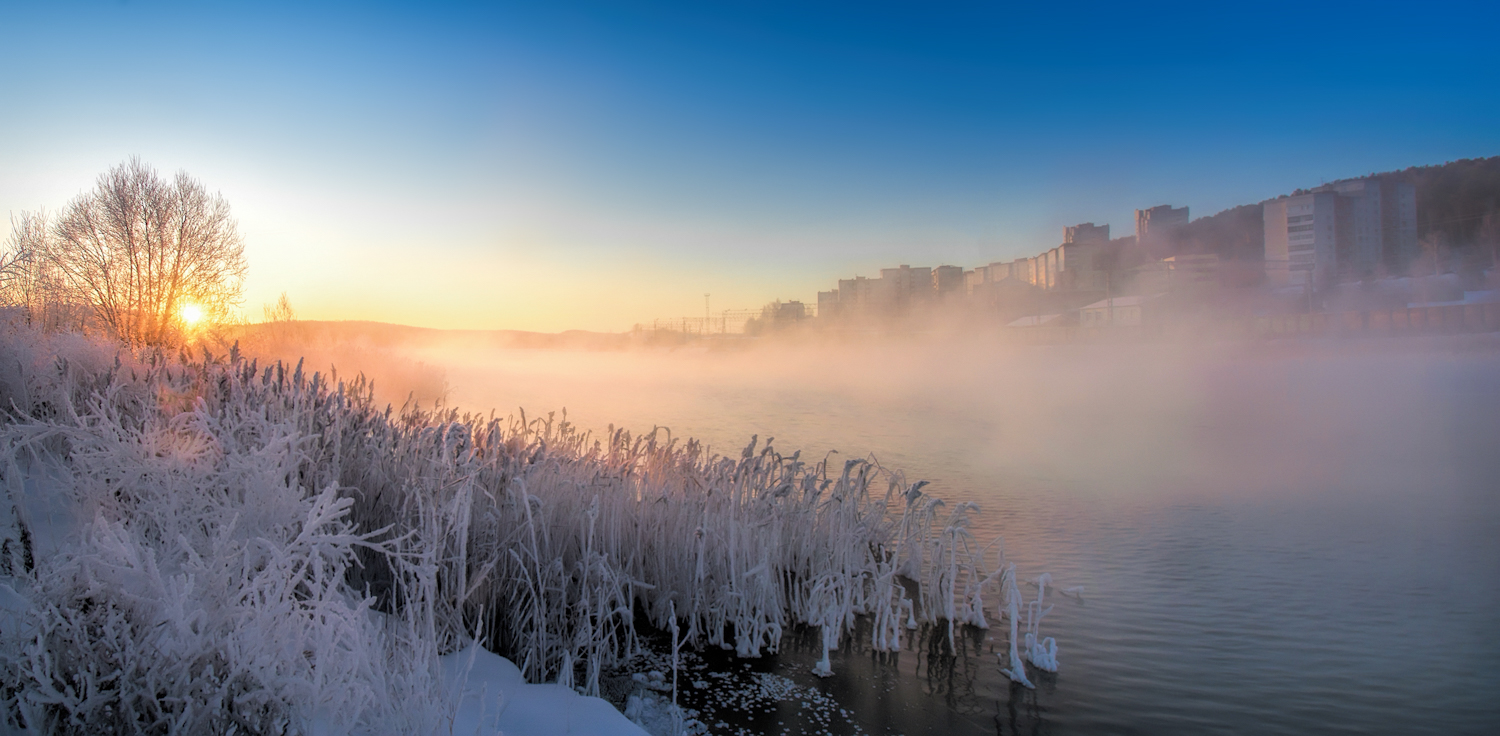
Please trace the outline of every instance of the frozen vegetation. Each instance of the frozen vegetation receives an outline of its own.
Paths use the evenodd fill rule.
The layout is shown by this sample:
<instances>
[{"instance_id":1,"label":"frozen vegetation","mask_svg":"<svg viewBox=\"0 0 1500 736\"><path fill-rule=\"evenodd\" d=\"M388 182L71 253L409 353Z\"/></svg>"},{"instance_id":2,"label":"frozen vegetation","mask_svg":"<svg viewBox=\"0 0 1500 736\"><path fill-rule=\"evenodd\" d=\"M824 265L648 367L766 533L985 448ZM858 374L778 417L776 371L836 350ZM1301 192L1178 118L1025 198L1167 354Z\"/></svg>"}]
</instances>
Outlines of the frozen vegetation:
<instances>
[{"instance_id":1,"label":"frozen vegetation","mask_svg":"<svg viewBox=\"0 0 1500 736\"><path fill-rule=\"evenodd\" d=\"M195 358L123 353L81 337L0 327L0 480L6 493L0 521L0 696L8 729L36 733L463 733L632 732L638 729L597 695L627 704L609 685L647 654L646 637L658 635L674 648L722 647L748 658L775 651L789 626L818 626L830 651L867 616L877 650L895 650L923 622L987 627L984 595L999 592L1010 632L1007 675L1028 685L1024 663L1055 671L1057 646L1038 631L1048 579L1040 579L1035 601L1025 601L999 547L977 545L967 528L972 504L952 508L868 460L802 459L753 440L735 457L716 456L663 430L590 436L555 416L497 418L376 405L368 385L227 356ZM676 670L637 676L629 714L655 732L693 727L671 704L678 685ZM833 673L826 654L815 671Z\"/></svg>"}]
</instances>

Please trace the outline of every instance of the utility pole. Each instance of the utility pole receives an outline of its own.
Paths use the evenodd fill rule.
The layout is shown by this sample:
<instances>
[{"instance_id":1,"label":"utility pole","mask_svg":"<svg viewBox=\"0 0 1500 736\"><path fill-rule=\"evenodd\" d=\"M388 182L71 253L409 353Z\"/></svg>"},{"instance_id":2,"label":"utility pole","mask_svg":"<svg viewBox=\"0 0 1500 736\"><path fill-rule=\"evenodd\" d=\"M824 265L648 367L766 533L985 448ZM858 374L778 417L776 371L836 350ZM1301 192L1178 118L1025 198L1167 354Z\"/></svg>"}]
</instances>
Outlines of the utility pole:
<instances>
[{"instance_id":1,"label":"utility pole","mask_svg":"<svg viewBox=\"0 0 1500 736\"><path fill-rule=\"evenodd\" d=\"M705 292L705 315L703 331L706 333L710 330L709 326L711 318L710 305L710 294Z\"/></svg>"},{"instance_id":2,"label":"utility pole","mask_svg":"<svg viewBox=\"0 0 1500 736\"><path fill-rule=\"evenodd\" d=\"M1106 271L1106 289L1107 311L1107 323L1111 329L1114 325L1114 300L1112 292L1112 271Z\"/></svg>"}]
</instances>

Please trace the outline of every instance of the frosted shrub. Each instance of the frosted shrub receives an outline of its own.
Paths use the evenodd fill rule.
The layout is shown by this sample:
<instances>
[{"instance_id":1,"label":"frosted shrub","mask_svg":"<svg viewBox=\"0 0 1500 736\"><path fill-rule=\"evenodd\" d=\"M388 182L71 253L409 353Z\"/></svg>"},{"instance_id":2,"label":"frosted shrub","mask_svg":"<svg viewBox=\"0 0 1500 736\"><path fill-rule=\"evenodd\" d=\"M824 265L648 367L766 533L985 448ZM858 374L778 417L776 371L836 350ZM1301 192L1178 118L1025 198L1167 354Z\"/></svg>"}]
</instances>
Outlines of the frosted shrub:
<instances>
[{"instance_id":1,"label":"frosted shrub","mask_svg":"<svg viewBox=\"0 0 1500 736\"><path fill-rule=\"evenodd\" d=\"M36 591L40 601L35 634L26 644L16 669L26 691L17 704L27 723L44 731L209 733L245 729L255 733L278 733L323 717L332 723L356 723L363 713L378 710L380 695L371 689L381 662L368 661L378 636L362 605L336 592L352 538L343 517L348 507L330 492L318 497L302 523L269 530L272 537L243 538L230 522L208 541L202 555L190 545L151 545L123 524L96 520L78 551L42 568Z\"/></svg>"},{"instance_id":2,"label":"frosted shrub","mask_svg":"<svg viewBox=\"0 0 1500 736\"><path fill-rule=\"evenodd\" d=\"M378 532L356 533L348 517L353 502L330 486L315 494L296 483L306 444L290 423L227 426L193 391L195 376L163 363L113 367L103 375L72 376L67 363L29 388L45 401L47 418L21 415L3 426L5 480L13 509L27 506L25 496L51 495L84 524L56 555L36 555L31 570L11 570L11 580L31 601L25 615L0 630L0 657L9 726L39 733L293 733L385 730L395 723L431 731L440 715L426 668L436 663L436 651L370 612L371 599L358 596L345 582L358 548L393 554ZM257 435L254 448L235 444L235 437ZM197 408L187 411L159 411L189 401ZM18 510L12 523L24 531L28 522Z\"/></svg>"}]
</instances>

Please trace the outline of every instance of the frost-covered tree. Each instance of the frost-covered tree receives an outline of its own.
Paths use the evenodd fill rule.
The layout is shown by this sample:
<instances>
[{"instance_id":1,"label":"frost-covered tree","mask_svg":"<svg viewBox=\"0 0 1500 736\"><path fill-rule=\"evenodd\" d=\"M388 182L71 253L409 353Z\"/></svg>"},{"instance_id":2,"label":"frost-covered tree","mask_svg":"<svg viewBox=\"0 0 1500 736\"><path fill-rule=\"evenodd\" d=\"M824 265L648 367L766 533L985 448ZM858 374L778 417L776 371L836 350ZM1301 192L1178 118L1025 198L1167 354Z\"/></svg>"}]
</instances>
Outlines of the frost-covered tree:
<instances>
[{"instance_id":1,"label":"frost-covered tree","mask_svg":"<svg viewBox=\"0 0 1500 736\"><path fill-rule=\"evenodd\" d=\"M72 201L28 241L29 267L34 274L46 274L49 303L82 306L92 314L93 322L131 346L177 344L194 321L221 319L239 302L246 265L241 238L227 202L219 194L209 194L200 181L181 171L169 181L135 157L100 176L95 187Z\"/></svg>"},{"instance_id":2,"label":"frost-covered tree","mask_svg":"<svg viewBox=\"0 0 1500 736\"><path fill-rule=\"evenodd\" d=\"M46 211L20 213L11 217L11 234L0 247L0 306L23 315L28 323L36 327L51 330L78 330L86 327L89 311L86 306L70 300L61 285L58 272L44 257L52 234L52 222Z\"/></svg>"},{"instance_id":3,"label":"frost-covered tree","mask_svg":"<svg viewBox=\"0 0 1500 736\"><path fill-rule=\"evenodd\" d=\"M18 216L11 216L11 234L0 249L0 305L8 307L21 307L30 311L33 301L38 299L42 279L37 264L38 257L49 232L49 223L45 212L32 213L23 212Z\"/></svg>"}]
</instances>

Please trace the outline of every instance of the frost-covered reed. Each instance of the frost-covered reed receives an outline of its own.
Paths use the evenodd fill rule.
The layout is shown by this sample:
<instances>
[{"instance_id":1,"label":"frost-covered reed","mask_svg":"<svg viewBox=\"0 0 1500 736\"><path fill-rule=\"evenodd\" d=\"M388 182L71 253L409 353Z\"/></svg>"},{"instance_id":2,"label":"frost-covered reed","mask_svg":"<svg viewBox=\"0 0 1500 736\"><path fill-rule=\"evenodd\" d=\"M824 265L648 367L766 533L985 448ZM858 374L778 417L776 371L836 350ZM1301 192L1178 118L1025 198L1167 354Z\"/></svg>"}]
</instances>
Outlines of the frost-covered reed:
<instances>
[{"instance_id":1,"label":"frost-covered reed","mask_svg":"<svg viewBox=\"0 0 1500 736\"><path fill-rule=\"evenodd\" d=\"M428 731L444 717L435 697L436 658L479 635L518 664L529 681L556 681L596 695L604 672L640 652L639 624L679 633L686 646L720 646L750 658L775 649L789 625L822 626L824 645L834 649L862 615L873 621L876 649L899 650L902 630L931 621L985 626L983 589L1014 590L1013 567L987 570L967 528L971 504L942 515L942 502L868 460L803 459L753 439L736 457L724 457L660 428L640 435L616 428L595 437L558 416L497 418L410 407L400 414L377 404L363 379L341 382L280 364L262 367L235 355L171 360L159 356L47 360L38 335L14 332L3 337L23 359L0 382L7 413L0 435L0 461L12 516L4 545L31 554L5 578L33 603L15 625L0 624L0 667L9 722L60 731L303 731L315 722L359 730ZM49 490L62 492L82 534L49 557L35 557L26 497ZM1007 601L1014 642L1019 594Z\"/></svg>"}]
</instances>

